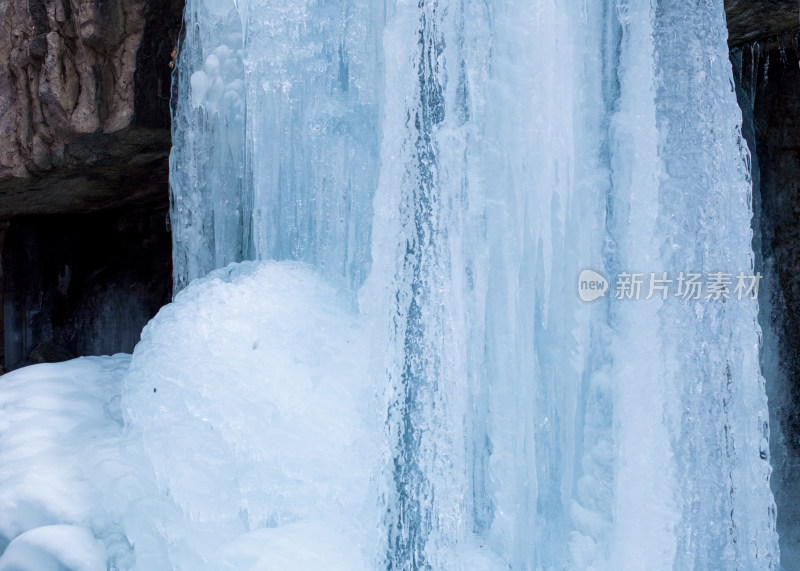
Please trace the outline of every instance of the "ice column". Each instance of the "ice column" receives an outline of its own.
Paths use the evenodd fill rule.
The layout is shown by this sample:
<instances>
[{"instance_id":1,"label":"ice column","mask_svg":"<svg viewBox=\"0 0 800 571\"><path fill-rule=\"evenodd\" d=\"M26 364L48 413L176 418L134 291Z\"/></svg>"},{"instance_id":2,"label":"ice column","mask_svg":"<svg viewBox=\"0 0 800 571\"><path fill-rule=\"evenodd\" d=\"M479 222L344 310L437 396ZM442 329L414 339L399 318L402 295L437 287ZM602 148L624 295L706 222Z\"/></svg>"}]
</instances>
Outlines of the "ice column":
<instances>
[{"instance_id":1,"label":"ice column","mask_svg":"<svg viewBox=\"0 0 800 571\"><path fill-rule=\"evenodd\" d=\"M172 213L176 291L213 269L241 259L294 259L310 262L330 276L358 287L369 269L372 198L377 182L379 137L378 102L381 88L379 35L383 8L367 0L316 3L293 0L189 0L185 9L184 36L176 76L179 97L175 103L171 165Z\"/></svg>"}]
</instances>

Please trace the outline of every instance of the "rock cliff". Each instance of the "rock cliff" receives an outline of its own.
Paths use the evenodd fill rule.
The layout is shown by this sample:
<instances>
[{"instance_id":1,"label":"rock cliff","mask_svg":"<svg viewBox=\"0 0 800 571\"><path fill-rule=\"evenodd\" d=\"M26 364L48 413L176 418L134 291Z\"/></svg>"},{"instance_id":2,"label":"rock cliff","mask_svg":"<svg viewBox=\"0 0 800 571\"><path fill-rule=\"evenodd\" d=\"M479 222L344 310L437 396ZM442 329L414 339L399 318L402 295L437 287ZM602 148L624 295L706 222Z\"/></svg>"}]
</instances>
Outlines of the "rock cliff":
<instances>
[{"instance_id":1,"label":"rock cliff","mask_svg":"<svg viewBox=\"0 0 800 571\"><path fill-rule=\"evenodd\" d=\"M0 0L0 129L0 218L37 213L87 212L111 206L165 199L167 184L166 157L170 148L169 127L170 59L179 35L182 4L176 1L159 2L143 0Z\"/></svg>"}]
</instances>

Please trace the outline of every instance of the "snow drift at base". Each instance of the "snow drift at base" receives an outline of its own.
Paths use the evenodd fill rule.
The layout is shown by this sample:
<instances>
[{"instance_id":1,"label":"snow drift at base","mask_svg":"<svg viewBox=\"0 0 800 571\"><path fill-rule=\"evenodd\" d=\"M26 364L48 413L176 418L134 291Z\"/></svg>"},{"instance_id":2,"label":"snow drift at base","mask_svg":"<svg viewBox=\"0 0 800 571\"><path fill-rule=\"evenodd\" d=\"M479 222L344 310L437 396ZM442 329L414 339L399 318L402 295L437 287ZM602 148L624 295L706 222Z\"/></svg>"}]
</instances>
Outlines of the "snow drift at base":
<instances>
[{"instance_id":1,"label":"snow drift at base","mask_svg":"<svg viewBox=\"0 0 800 571\"><path fill-rule=\"evenodd\" d=\"M367 338L353 303L302 263L244 263L229 266L191 284L147 326L133 356L82 358L67 363L27 367L4 376L0 391L0 540L10 544L0 559L0 569L107 569L162 569L371 569L378 516L372 483L380 429L370 412L377 409L366 377Z\"/></svg>"}]
</instances>

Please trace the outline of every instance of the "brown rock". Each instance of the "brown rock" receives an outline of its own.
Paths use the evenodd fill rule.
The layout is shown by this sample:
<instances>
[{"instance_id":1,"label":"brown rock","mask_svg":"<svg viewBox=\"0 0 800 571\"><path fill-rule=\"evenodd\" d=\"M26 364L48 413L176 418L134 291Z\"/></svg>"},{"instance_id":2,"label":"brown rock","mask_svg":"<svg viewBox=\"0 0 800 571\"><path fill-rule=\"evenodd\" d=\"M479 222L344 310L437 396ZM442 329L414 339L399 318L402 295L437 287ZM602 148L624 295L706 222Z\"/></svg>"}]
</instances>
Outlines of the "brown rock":
<instances>
[{"instance_id":1,"label":"brown rock","mask_svg":"<svg viewBox=\"0 0 800 571\"><path fill-rule=\"evenodd\" d=\"M136 65L136 53L145 25L144 0L98 2L94 0L72 0L62 3L46 3L42 0L0 0L0 18L4 23L0 43L0 69L3 77L0 92L0 105L5 111L0 119L0 130L14 138L5 141L3 168L0 177L17 176L49 168L51 162L46 155L57 150L74 137L99 130L114 131L128 125L133 114L133 75Z\"/></svg>"},{"instance_id":2,"label":"brown rock","mask_svg":"<svg viewBox=\"0 0 800 571\"><path fill-rule=\"evenodd\" d=\"M112 207L149 200L163 203L167 195L167 163L169 140L170 53L177 43L183 0L65 0L57 2L42 0L0 0L0 217L23 214Z\"/></svg>"},{"instance_id":3,"label":"brown rock","mask_svg":"<svg viewBox=\"0 0 800 571\"><path fill-rule=\"evenodd\" d=\"M132 351L142 326L171 296L171 241L167 224L170 135L171 55L178 42L184 0L0 0L0 261L0 362L17 367L38 359L52 360L51 351L30 352L41 343L55 343L78 355Z\"/></svg>"},{"instance_id":4,"label":"brown rock","mask_svg":"<svg viewBox=\"0 0 800 571\"><path fill-rule=\"evenodd\" d=\"M725 8L727 19L729 35L729 46L734 47L790 32L800 27L800 9L797 0L725 0Z\"/></svg>"}]
</instances>

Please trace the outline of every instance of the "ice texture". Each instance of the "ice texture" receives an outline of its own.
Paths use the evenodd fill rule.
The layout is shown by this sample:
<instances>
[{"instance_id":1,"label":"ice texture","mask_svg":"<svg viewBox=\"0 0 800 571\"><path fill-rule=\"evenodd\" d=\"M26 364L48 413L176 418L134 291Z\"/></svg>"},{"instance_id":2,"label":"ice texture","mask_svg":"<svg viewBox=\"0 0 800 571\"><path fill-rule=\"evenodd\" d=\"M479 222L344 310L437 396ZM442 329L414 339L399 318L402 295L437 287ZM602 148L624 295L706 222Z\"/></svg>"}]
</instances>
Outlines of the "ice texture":
<instances>
[{"instance_id":1,"label":"ice texture","mask_svg":"<svg viewBox=\"0 0 800 571\"><path fill-rule=\"evenodd\" d=\"M244 259L290 259L310 262L328 276L344 276L353 287L362 284L369 266L372 199L379 171L380 25L383 18L382 3L366 0L311 2L292 0L193 0L186 4L184 37L176 73L179 94L174 115L170 179L176 291L211 270Z\"/></svg>"},{"instance_id":2,"label":"ice texture","mask_svg":"<svg viewBox=\"0 0 800 571\"><path fill-rule=\"evenodd\" d=\"M103 543L89 529L70 525L50 525L35 528L16 537L6 549L0 561L0 571L59 571L66 569L73 571L102 571L107 569L107 555Z\"/></svg>"},{"instance_id":3,"label":"ice texture","mask_svg":"<svg viewBox=\"0 0 800 571\"><path fill-rule=\"evenodd\" d=\"M39 543L25 533L67 524L87 557L99 552L82 530L90 529L119 569L594 569L776 569L779 559L769 465L767 401L758 364L759 336L756 300L611 299L581 302L575 288L579 272L752 272L751 181L727 52L723 2L604 0L553 3L545 0L331 1L283 0L188 0L178 68L171 176L176 298L147 326L120 385L121 360L81 361L16 373L0 390L22 422L2 426L0 529L10 558ZM23 398L70 424L86 415L116 458L131 458L120 472L86 469L97 452L90 432L44 432L24 418ZM48 373L79 389L74 395L55 386L43 402L22 383ZM69 497L16 483L27 472L45 475ZM57 533L39 557L63 558ZM42 454L26 457L29 442Z\"/></svg>"},{"instance_id":4,"label":"ice texture","mask_svg":"<svg viewBox=\"0 0 800 571\"><path fill-rule=\"evenodd\" d=\"M677 552L674 565L682 569L702 566L766 568L778 566L779 557L775 521L775 506L768 483L770 478L768 412L764 381L759 369L759 346L761 339L756 300L731 298L728 303L685 304L673 299L658 311L662 378L674 387L666 423L673 428L671 435L676 484L675 501L681 520L676 530ZM725 20L722 2L706 8L674 0L661 3L654 29L654 51L656 55L656 124L659 130L660 183L658 189L660 252L665 271L691 268L707 273L722 271L755 273L750 223L752 198L749 152L741 134L742 115L736 101L725 27L714 24ZM717 502L703 501L702 497L719 498ZM723 537L716 526L727 531Z\"/></svg>"},{"instance_id":5,"label":"ice texture","mask_svg":"<svg viewBox=\"0 0 800 571\"><path fill-rule=\"evenodd\" d=\"M327 561L331 568L366 569L374 550L365 550L377 520L371 482L376 470L378 421L366 371L369 344L354 303L301 263L246 263L222 269L192 283L145 328L124 381L122 405L133 439L141 440L154 468L158 489L179 507L182 518L155 516L158 528L169 538L169 559L173 568L194 569L218 565L230 555L237 568L247 568L275 551L270 569L293 569ZM237 545L216 551L235 539Z\"/></svg>"},{"instance_id":6,"label":"ice texture","mask_svg":"<svg viewBox=\"0 0 800 571\"><path fill-rule=\"evenodd\" d=\"M356 2L240 4L247 105L244 195L253 208L242 239L253 258L300 259L356 288L371 340L369 373L383 400L386 427L379 498L383 516L379 559L392 568L468 568L469 552L512 568L701 568L718 565L766 568L777 565L773 502L769 488L767 406L758 365L759 332L755 302L663 301L581 304L574 292L576 275L590 267L611 276L622 271L751 272L750 183L728 58L722 1L641 3L625 0L572 3L452 0L435 2L392 2L365 12ZM198 71L202 60L184 51L178 88L192 92L183 79ZM339 156L359 157L363 175L356 183ZM342 211L355 218L354 233L332 225ZM178 239L176 244L190 252L199 244ZM203 122L179 124L194 135ZM206 160L203 153L186 158L190 164Z\"/></svg>"},{"instance_id":7,"label":"ice texture","mask_svg":"<svg viewBox=\"0 0 800 571\"><path fill-rule=\"evenodd\" d=\"M183 37L179 57L180 63L175 72L180 96L176 102L172 126L173 147L170 158L171 223L176 291L187 285L188 281L213 269L242 259L249 250L243 243L243 234L249 226L249 202L246 196L244 136L246 109L243 59L243 32L240 17L232 0L203 0L186 4L184 15Z\"/></svg>"}]
</instances>

